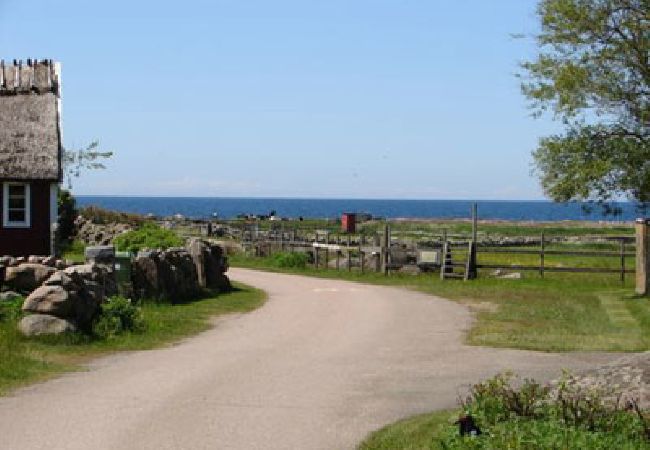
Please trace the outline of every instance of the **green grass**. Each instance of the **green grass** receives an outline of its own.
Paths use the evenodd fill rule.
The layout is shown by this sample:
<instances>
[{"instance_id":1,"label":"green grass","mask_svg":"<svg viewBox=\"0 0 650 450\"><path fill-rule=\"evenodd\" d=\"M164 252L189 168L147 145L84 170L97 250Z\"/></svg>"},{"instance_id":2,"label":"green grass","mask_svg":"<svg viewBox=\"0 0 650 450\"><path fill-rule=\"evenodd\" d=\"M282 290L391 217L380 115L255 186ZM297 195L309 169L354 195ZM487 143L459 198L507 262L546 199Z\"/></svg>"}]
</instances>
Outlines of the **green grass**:
<instances>
[{"instance_id":1,"label":"green grass","mask_svg":"<svg viewBox=\"0 0 650 450\"><path fill-rule=\"evenodd\" d=\"M341 270L305 268L278 268L271 258L258 258L235 255L229 257L230 263L234 266L375 284L400 286L443 297L466 305L474 311L476 319L466 336L466 343L474 345L548 351L621 351L625 352L650 350L650 303L647 298L638 298L633 295L631 276L622 287L617 275L603 274L580 274L548 273L543 280L535 273L524 273L521 280L504 280L482 275L479 279L467 282L451 280L441 281L437 273L417 275L393 274L387 277L376 273Z\"/></svg>"},{"instance_id":2,"label":"green grass","mask_svg":"<svg viewBox=\"0 0 650 450\"><path fill-rule=\"evenodd\" d=\"M396 422L372 433L358 446L360 450L442 449L447 450L493 450L510 449L514 450L557 449L575 450L650 449L650 441L646 435L647 419L634 411L628 411L617 406L615 401L608 400L608 390L586 390L571 383L567 377L558 382L556 394L551 394L550 386L506 374L501 374L471 387L456 411L444 411L421 415ZM476 436L460 436L459 428L454 419L471 415L473 423L478 426L482 433Z\"/></svg>"},{"instance_id":3,"label":"green grass","mask_svg":"<svg viewBox=\"0 0 650 450\"><path fill-rule=\"evenodd\" d=\"M75 240L74 242L68 243L63 244L60 249L62 258L65 260L69 260L74 262L81 263L85 262L85 245L82 241Z\"/></svg>"},{"instance_id":4,"label":"green grass","mask_svg":"<svg viewBox=\"0 0 650 450\"><path fill-rule=\"evenodd\" d=\"M142 308L146 329L140 333L128 332L105 340L95 339L79 333L56 337L25 338L17 331L15 320L0 320L0 395L18 386L45 379L63 372L82 369L80 364L93 357L116 351L147 350L175 342L183 338L196 334L209 328L212 317L230 313L242 313L250 311L262 305L266 295L261 291L250 287L235 283L235 291L224 294L212 295L196 301L177 305L154 303L145 303Z\"/></svg>"},{"instance_id":5,"label":"green grass","mask_svg":"<svg viewBox=\"0 0 650 450\"><path fill-rule=\"evenodd\" d=\"M458 417L456 411L441 411L415 416L395 423L387 426L369 435L363 443L359 445L358 450L410 450L433 449L441 448L438 445L438 438Z\"/></svg>"}]
</instances>

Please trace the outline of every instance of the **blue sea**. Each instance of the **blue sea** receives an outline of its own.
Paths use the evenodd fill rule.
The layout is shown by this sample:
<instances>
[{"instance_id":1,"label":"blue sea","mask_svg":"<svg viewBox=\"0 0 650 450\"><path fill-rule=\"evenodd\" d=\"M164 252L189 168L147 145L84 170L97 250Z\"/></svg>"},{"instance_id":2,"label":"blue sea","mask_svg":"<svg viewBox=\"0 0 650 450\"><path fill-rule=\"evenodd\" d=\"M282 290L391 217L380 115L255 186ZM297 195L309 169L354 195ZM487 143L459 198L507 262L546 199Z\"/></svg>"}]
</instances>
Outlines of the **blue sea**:
<instances>
[{"instance_id":1,"label":"blue sea","mask_svg":"<svg viewBox=\"0 0 650 450\"><path fill-rule=\"evenodd\" d=\"M360 212L369 213L376 217L393 218L470 218L473 201L467 200L404 200L318 199L262 198L214 198L192 197L138 197L116 196L77 196L79 206L94 205L113 210L143 214L151 214L162 217L180 214L189 218L216 218L229 219L241 214L267 215L274 210L278 216L293 218L335 218L340 216L342 212ZM546 221L578 220L599 221L630 221L643 216L643 212L638 211L632 203L619 203L615 205L621 209L621 214L613 216L603 214L602 210L595 206L591 212L586 211L579 203L560 204L546 201L477 201L479 219L490 219Z\"/></svg>"}]
</instances>

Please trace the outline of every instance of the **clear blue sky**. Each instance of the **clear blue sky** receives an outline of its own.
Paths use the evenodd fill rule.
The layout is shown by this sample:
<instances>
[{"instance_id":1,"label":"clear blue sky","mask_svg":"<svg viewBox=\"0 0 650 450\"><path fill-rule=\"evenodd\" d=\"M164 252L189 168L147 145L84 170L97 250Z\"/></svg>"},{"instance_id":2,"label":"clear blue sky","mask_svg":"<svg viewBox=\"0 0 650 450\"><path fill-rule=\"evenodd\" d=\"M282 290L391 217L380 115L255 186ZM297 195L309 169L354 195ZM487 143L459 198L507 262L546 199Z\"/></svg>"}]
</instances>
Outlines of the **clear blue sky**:
<instances>
[{"instance_id":1,"label":"clear blue sky","mask_svg":"<svg viewBox=\"0 0 650 450\"><path fill-rule=\"evenodd\" d=\"M530 173L531 155L539 137L559 129L549 118L533 120L514 76L519 62L534 54L533 41L511 39L511 34L536 32L535 0L272 0L159 1L0 0L0 57L6 59L34 57L59 59L63 66L63 145L77 148L99 138L103 148L116 152L106 171L84 174L73 186L77 194L134 195L474 199L540 199L543 193Z\"/></svg>"}]
</instances>

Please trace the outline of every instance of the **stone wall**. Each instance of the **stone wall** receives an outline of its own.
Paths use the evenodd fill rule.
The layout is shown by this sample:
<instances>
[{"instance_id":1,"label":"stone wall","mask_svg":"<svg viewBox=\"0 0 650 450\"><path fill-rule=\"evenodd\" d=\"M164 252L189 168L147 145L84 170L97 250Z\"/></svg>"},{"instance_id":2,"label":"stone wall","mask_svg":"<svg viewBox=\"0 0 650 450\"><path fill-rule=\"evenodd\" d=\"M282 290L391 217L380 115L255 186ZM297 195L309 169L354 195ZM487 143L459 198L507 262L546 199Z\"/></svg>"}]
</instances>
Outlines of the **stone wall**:
<instances>
[{"instance_id":1,"label":"stone wall","mask_svg":"<svg viewBox=\"0 0 650 450\"><path fill-rule=\"evenodd\" d=\"M122 223L96 224L89 220L81 216L79 216L75 221L75 228L76 230L75 237L86 244L94 246L110 245L117 236L133 229L130 225Z\"/></svg>"},{"instance_id":2,"label":"stone wall","mask_svg":"<svg viewBox=\"0 0 650 450\"><path fill-rule=\"evenodd\" d=\"M227 260L223 254L221 247L199 239L191 239L186 248L173 248L165 250L148 250L139 252L133 264L133 272L132 276L134 293L137 297L178 302L194 299L200 296L204 288L221 291L228 291L231 287L229 280L225 274L227 270Z\"/></svg>"}]
</instances>

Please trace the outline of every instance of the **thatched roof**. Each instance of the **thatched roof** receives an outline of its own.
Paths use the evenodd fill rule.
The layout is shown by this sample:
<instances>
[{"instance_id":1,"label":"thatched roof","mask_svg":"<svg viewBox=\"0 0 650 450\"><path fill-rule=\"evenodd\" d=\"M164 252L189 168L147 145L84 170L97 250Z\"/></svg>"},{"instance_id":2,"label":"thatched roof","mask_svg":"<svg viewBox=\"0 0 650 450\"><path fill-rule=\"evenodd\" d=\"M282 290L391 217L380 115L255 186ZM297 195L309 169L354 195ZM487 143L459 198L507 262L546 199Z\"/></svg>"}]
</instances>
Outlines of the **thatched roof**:
<instances>
[{"instance_id":1,"label":"thatched roof","mask_svg":"<svg viewBox=\"0 0 650 450\"><path fill-rule=\"evenodd\" d=\"M59 181L61 177L61 146L59 112L59 75L58 66L50 61L39 62L28 60L27 64L16 62L6 65L0 61L0 179L31 180L44 180Z\"/></svg>"}]
</instances>

